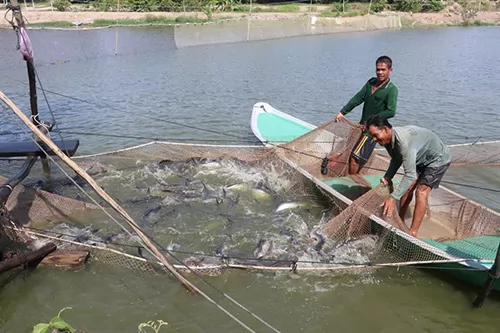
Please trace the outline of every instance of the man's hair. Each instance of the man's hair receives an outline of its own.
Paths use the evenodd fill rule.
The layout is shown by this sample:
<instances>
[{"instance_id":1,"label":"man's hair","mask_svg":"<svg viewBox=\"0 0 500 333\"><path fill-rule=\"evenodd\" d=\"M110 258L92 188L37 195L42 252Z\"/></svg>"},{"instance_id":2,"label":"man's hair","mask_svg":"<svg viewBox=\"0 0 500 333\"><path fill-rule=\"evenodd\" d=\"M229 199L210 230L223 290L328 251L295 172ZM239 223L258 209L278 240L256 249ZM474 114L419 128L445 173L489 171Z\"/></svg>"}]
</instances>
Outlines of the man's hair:
<instances>
[{"instance_id":1,"label":"man's hair","mask_svg":"<svg viewBox=\"0 0 500 333\"><path fill-rule=\"evenodd\" d=\"M378 129L387 128L391 129L393 127L392 126L388 121L387 119L382 117L378 115L373 115L375 116L371 116L366 122L366 128L370 128L372 125L378 128Z\"/></svg>"},{"instance_id":2,"label":"man's hair","mask_svg":"<svg viewBox=\"0 0 500 333\"><path fill-rule=\"evenodd\" d=\"M391 69L392 67L392 61L390 57L383 55L385 56L381 56L376 60L376 64L381 63L385 63L387 65L388 69Z\"/></svg>"}]
</instances>

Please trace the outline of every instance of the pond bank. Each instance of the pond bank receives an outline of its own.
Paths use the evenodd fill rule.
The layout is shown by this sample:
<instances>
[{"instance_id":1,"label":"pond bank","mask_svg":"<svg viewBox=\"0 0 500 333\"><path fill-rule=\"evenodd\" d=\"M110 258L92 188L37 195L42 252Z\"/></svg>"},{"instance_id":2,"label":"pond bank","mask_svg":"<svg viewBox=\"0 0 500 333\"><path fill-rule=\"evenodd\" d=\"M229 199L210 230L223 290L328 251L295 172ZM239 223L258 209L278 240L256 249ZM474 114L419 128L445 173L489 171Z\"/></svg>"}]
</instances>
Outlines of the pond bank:
<instances>
[{"instance_id":1,"label":"pond bank","mask_svg":"<svg viewBox=\"0 0 500 333\"><path fill-rule=\"evenodd\" d=\"M40 29L52 28L82 30L97 28L120 26L169 26L173 28L176 47L180 48L190 46L262 40L300 36L376 30L420 27L470 25L500 25L500 12L494 11L479 11L466 20L463 15L463 10L457 3L436 13L415 13L386 11L374 14L348 17L329 17L322 12L272 12L242 13L230 12L214 13L209 19L205 13L197 12L106 12L72 11L64 12L26 8L22 13L32 29ZM0 27L8 27L7 21L2 20Z\"/></svg>"}]
</instances>

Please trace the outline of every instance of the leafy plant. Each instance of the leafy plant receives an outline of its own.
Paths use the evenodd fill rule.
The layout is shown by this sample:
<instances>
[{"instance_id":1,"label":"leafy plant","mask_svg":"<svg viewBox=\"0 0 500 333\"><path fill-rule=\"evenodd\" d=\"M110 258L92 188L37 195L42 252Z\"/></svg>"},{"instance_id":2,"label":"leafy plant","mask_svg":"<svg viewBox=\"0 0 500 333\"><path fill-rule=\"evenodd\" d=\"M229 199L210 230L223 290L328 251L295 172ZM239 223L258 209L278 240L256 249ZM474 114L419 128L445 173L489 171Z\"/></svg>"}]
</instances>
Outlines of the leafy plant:
<instances>
[{"instance_id":1,"label":"leafy plant","mask_svg":"<svg viewBox=\"0 0 500 333\"><path fill-rule=\"evenodd\" d=\"M149 333L147 332L159 333L160 329L163 325L168 325L168 323L161 320L157 320L159 321L150 321L146 323L142 323L138 326L139 332L140 333ZM147 328L148 330L145 329Z\"/></svg>"},{"instance_id":2,"label":"leafy plant","mask_svg":"<svg viewBox=\"0 0 500 333\"><path fill-rule=\"evenodd\" d=\"M374 0L372 3L371 7L371 11L377 13L382 11L388 7L389 5L387 0Z\"/></svg>"},{"instance_id":3,"label":"leafy plant","mask_svg":"<svg viewBox=\"0 0 500 333\"><path fill-rule=\"evenodd\" d=\"M53 5L58 11L62 11L62 12L67 10L70 9L71 5L71 2L68 0L56 0L53 4Z\"/></svg>"},{"instance_id":4,"label":"leafy plant","mask_svg":"<svg viewBox=\"0 0 500 333\"><path fill-rule=\"evenodd\" d=\"M61 318L62 312L66 310L71 309L71 307L68 307L61 309L57 316L52 319L49 323L40 323L34 326L32 333L61 333L66 332L73 333L76 331L68 323Z\"/></svg>"},{"instance_id":5,"label":"leafy plant","mask_svg":"<svg viewBox=\"0 0 500 333\"><path fill-rule=\"evenodd\" d=\"M444 5L441 1L442 0L428 0L423 4L422 11L427 12L438 12L444 9L445 6Z\"/></svg>"},{"instance_id":6,"label":"leafy plant","mask_svg":"<svg viewBox=\"0 0 500 333\"><path fill-rule=\"evenodd\" d=\"M412 12L416 13L421 11L423 6L422 1L420 0L400 0L395 3L396 10L406 12Z\"/></svg>"}]
</instances>

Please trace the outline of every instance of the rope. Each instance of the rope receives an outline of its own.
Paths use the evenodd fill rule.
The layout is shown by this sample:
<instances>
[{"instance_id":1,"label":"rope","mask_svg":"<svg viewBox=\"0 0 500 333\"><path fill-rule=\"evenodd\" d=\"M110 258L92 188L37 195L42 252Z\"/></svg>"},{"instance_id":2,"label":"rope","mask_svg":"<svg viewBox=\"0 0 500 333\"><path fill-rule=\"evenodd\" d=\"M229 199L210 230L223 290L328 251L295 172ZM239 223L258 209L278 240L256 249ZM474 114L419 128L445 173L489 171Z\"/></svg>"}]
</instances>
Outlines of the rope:
<instances>
[{"instance_id":1,"label":"rope","mask_svg":"<svg viewBox=\"0 0 500 333\"><path fill-rule=\"evenodd\" d=\"M339 262L331 263L318 261L308 260L282 259L270 259L262 258L258 259L251 257L244 257L228 255L224 255L220 260L224 260L232 259L264 262L283 263L289 262L291 264L312 264L328 266L329 265L356 266L379 266L381 265L387 267L390 263L383 263L363 262L358 264L350 262ZM23 227L26 229L44 233L38 235L48 236L47 233L59 236L53 238L57 239L62 236L70 237L74 239L78 239L78 236L42 229L30 227ZM217 258L221 257L217 255L207 254L200 252L196 252L173 250L169 250L170 252L175 253L184 254L192 256L200 256ZM493 260L483 260L472 258L460 258L459 261L452 261L455 262L466 262L466 261L482 263L493 263ZM138 246L114 242L106 242L106 244L126 247L135 248ZM87 246L89 245L77 242L71 242L73 243ZM98 239L89 238L88 240L98 242ZM449 260L443 260L443 262L449 262ZM415 261L418 262L429 262L427 261ZM63 242L67 240L59 239ZM242 265L246 267L251 265ZM266 268L270 266L262 266Z\"/></svg>"},{"instance_id":2,"label":"rope","mask_svg":"<svg viewBox=\"0 0 500 333\"><path fill-rule=\"evenodd\" d=\"M100 208L116 223L131 236L133 235L119 222L113 217L82 188L77 184L75 180L70 177L66 172L44 149L33 137L32 140L48 157L72 182ZM161 247L163 251L164 251L170 255L180 263L193 272L197 277L220 293L221 293L241 308L249 313L275 332L280 333L280 332L255 314L226 294L219 290L214 286L209 283L198 274L190 269L190 268L174 256L167 250ZM257 333L232 314L195 286L191 284L192 288L196 290L210 302L239 324L250 332ZM138 242L154 256L154 253L140 240ZM29 133L22 127L18 118L16 123L29 137ZM7 114L16 121L16 119L3 107ZM152 238L148 235L150 239Z\"/></svg>"},{"instance_id":3,"label":"rope","mask_svg":"<svg viewBox=\"0 0 500 333\"><path fill-rule=\"evenodd\" d=\"M413 266L418 265L418 268L431 269L469 271L482 272L490 270L486 268L482 269L467 267L447 267L425 266L425 264L454 263L468 262L485 263L493 263L493 260L468 259L462 258L461 259L445 260L434 260L406 262L384 263L373 263L369 262L356 264L357 263L334 263L312 262L310 263L316 263L326 267L301 268L300 270L313 271L328 271L335 270L356 269L365 268L369 269L378 268L414 268ZM41 233L26 230L23 232L54 240L73 244L98 250L111 252L125 257L143 262L151 262L146 259L125 253L111 248L81 243L52 236ZM290 270L291 268L263 266L244 264L231 264L227 264L210 266L196 266L190 267L184 264L180 267L186 268L196 274L192 269L197 269L201 270L217 268L253 269L261 270L276 271ZM293 273L298 271L296 263L291 265ZM160 262L152 262L162 266L164 265Z\"/></svg>"}]
</instances>

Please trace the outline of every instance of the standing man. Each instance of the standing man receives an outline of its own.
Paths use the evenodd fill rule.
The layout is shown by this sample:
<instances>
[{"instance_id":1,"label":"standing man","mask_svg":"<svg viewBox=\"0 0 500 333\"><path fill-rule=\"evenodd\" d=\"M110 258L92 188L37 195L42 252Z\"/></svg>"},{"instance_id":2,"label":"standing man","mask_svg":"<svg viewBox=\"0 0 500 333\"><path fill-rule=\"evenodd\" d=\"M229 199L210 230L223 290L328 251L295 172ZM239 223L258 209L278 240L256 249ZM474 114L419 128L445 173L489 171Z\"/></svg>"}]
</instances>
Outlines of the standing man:
<instances>
[{"instance_id":1,"label":"standing man","mask_svg":"<svg viewBox=\"0 0 500 333\"><path fill-rule=\"evenodd\" d=\"M361 89L341 110L335 117L335 121L341 120L347 114L360 104L364 102L360 124L364 124L369 117L374 115L378 115L386 119L394 117L396 113L398 93L397 87L391 82L390 77L392 73L392 60L387 56L381 56L376 61L376 77L370 78ZM376 144L372 139L365 129L356 143L353 147L349 161L349 174L354 174L359 172L371 155Z\"/></svg>"},{"instance_id":2,"label":"standing man","mask_svg":"<svg viewBox=\"0 0 500 333\"><path fill-rule=\"evenodd\" d=\"M390 165L381 181L383 186L392 185L392 179L402 164L404 169L404 176L400 184L382 204L384 214L391 217L397 205L397 200L400 200L400 207L399 216L403 220L413 196L413 192L416 191L416 202L410 232L412 236L416 237L425 213L428 196L431 190L438 187L451 162L451 153L449 149L436 134L427 129L411 125L402 127L392 127L388 120L379 116L374 116L368 119L366 126L374 141L384 146L391 157Z\"/></svg>"}]
</instances>

